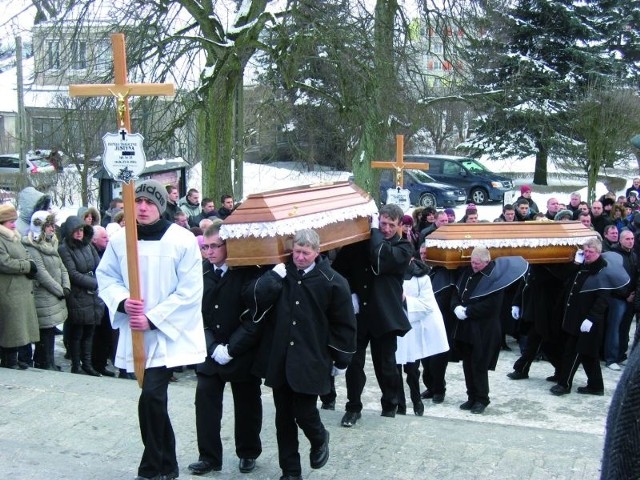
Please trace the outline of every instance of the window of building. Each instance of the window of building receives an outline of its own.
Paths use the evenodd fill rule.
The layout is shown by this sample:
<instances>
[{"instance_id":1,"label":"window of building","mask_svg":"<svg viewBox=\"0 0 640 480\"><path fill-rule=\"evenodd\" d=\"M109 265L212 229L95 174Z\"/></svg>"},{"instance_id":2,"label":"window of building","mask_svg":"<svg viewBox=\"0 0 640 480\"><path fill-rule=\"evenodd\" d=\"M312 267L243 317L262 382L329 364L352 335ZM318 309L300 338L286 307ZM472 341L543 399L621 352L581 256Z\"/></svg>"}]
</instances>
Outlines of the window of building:
<instances>
[{"instance_id":1,"label":"window of building","mask_svg":"<svg viewBox=\"0 0 640 480\"><path fill-rule=\"evenodd\" d=\"M86 41L76 41L72 43L72 62L71 67L74 69L87 69L87 45Z\"/></svg>"},{"instance_id":2,"label":"window of building","mask_svg":"<svg viewBox=\"0 0 640 480\"><path fill-rule=\"evenodd\" d=\"M59 41L47 41L46 63L47 69L60 69L60 48Z\"/></svg>"}]
</instances>

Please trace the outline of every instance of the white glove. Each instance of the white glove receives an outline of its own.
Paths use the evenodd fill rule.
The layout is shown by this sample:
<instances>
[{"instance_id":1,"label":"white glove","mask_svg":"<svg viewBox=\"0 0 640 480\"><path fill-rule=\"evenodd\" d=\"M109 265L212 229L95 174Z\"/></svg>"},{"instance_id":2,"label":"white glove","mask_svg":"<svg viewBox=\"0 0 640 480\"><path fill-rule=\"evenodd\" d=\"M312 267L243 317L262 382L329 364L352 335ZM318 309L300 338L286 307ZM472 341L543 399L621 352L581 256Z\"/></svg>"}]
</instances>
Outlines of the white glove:
<instances>
[{"instance_id":1,"label":"white glove","mask_svg":"<svg viewBox=\"0 0 640 480\"><path fill-rule=\"evenodd\" d=\"M335 377L336 376L344 375L347 369L348 368L341 369L337 368L334 364L332 367L331 375Z\"/></svg>"},{"instance_id":2,"label":"white glove","mask_svg":"<svg viewBox=\"0 0 640 480\"><path fill-rule=\"evenodd\" d=\"M360 312L359 303L359 299L357 294L353 293L351 296L353 308L355 314L359 314Z\"/></svg>"},{"instance_id":3,"label":"white glove","mask_svg":"<svg viewBox=\"0 0 640 480\"><path fill-rule=\"evenodd\" d=\"M370 226L372 228L379 228L379 214L376 212L371 215L371 219Z\"/></svg>"},{"instance_id":4,"label":"white glove","mask_svg":"<svg viewBox=\"0 0 640 480\"><path fill-rule=\"evenodd\" d=\"M233 358L229 355L228 350L228 345L218 345L211 356L217 363L221 365L225 365L230 362Z\"/></svg>"},{"instance_id":5,"label":"white glove","mask_svg":"<svg viewBox=\"0 0 640 480\"><path fill-rule=\"evenodd\" d=\"M466 307L464 307L460 305L459 305L454 309L454 313L459 320L465 320L467 317L466 311Z\"/></svg>"},{"instance_id":6,"label":"white glove","mask_svg":"<svg viewBox=\"0 0 640 480\"><path fill-rule=\"evenodd\" d=\"M582 264L584 261L584 251L582 250L578 250L575 255L574 262L578 264Z\"/></svg>"},{"instance_id":7,"label":"white glove","mask_svg":"<svg viewBox=\"0 0 640 480\"><path fill-rule=\"evenodd\" d=\"M516 306L512 306L511 310L511 314L513 319L518 320L520 317L520 307Z\"/></svg>"},{"instance_id":8,"label":"white glove","mask_svg":"<svg viewBox=\"0 0 640 480\"><path fill-rule=\"evenodd\" d=\"M587 319L585 319L582 323L580 327L580 331L584 333L589 333L594 323Z\"/></svg>"},{"instance_id":9,"label":"white glove","mask_svg":"<svg viewBox=\"0 0 640 480\"><path fill-rule=\"evenodd\" d=\"M282 278L285 278L286 274L286 266L284 263L280 263L276 265L275 265L272 270Z\"/></svg>"}]
</instances>

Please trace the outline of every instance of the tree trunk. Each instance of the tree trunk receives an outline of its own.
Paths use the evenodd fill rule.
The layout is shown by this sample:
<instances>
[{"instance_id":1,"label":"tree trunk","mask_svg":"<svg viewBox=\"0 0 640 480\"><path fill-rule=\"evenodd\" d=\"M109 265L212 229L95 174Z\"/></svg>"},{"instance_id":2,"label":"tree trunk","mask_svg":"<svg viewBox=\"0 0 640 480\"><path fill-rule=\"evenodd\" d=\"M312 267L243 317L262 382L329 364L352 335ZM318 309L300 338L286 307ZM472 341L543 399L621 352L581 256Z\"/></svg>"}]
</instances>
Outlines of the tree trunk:
<instances>
[{"instance_id":1,"label":"tree trunk","mask_svg":"<svg viewBox=\"0 0 640 480\"><path fill-rule=\"evenodd\" d=\"M391 129L387 121L390 110L388 91L393 91L395 81L395 70L393 60L394 19L398 9L398 4L396 0L377 0L375 10L374 33L375 44L374 67L364 88L372 102L367 108L363 123L362 134L358 147L352 160L352 164L355 182L379 201L379 174L375 174L371 166L371 161L378 160L386 160L389 153L388 142L389 134Z\"/></svg>"},{"instance_id":2,"label":"tree trunk","mask_svg":"<svg viewBox=\"0 0 640 480\"><path fill-rule=\"evenodd\" d=\"M536 143L537 149L536 156L536 160L534 174L533 183L537 185L548 185L547 174L548 150L544 142L538 140Z\"/></svg>"}]
</instances>

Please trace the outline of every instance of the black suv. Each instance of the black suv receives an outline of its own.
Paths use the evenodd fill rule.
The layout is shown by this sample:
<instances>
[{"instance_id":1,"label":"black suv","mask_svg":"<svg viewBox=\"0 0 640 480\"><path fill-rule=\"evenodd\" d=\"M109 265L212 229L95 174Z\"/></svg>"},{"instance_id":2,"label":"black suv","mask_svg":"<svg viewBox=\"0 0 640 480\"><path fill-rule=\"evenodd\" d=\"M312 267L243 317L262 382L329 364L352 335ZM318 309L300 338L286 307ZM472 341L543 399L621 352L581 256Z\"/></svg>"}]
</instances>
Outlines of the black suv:
<instances>
[{"instance_id":1,"label":"black suv","mask_svg":"<svg viewBox=\"0 0 640 480\"><path fill-rule=\"evenodd\" d=\"M408 162L423 162L429 164L428 174L439 182L450 184L464 189L469 200L478 205L493 201L502 201L505 192L513 189L513 183L510 178L491 172L473 158L447 155L431 155L413 154L404 156L404 160Z\"/></svg>"}]
</instances>

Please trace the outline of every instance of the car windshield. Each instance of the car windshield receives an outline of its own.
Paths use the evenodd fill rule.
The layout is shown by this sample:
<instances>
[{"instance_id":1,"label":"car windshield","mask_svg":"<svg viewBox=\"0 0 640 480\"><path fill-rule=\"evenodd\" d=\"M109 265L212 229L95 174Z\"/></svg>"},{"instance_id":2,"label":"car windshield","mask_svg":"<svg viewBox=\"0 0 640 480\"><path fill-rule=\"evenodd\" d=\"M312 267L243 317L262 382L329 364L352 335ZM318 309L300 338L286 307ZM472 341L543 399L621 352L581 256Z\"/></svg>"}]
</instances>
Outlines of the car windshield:
<instances>
[{"instance_id":1,"label":"car windshield","mask_svg":"<svg viewBox=\"0 0 640 480\"><path fill-rule=\"evenodd\" d=\"M42 159L38 159L34 158L35 159L29 159L30 162L37 167L45 167L50 166L50 163L47 161Z\"/></svg>"},{"instance_id":2,"label":"car windshield","mask_svg":"<svg viewBox=\"0 0 640 480\"><path fill-rule=\"evenodd\" d=\"M485 173L489 172L484 166L473 159L464 159L461 163L465 168L471 172L474 172Z\"/></svg>"},{"instance_id":3,"label":"car windshield","mask_svg":"<svg viewBox=\"0 0 640 480\"><path fill-rule=\"evenodd\" d=\"M410 172L410 174L418 181L422 183L428 184L429 183L437 183L435 179L423 171L419 170L412 169L408 171Z\"/></svg>"}]
</instances>

